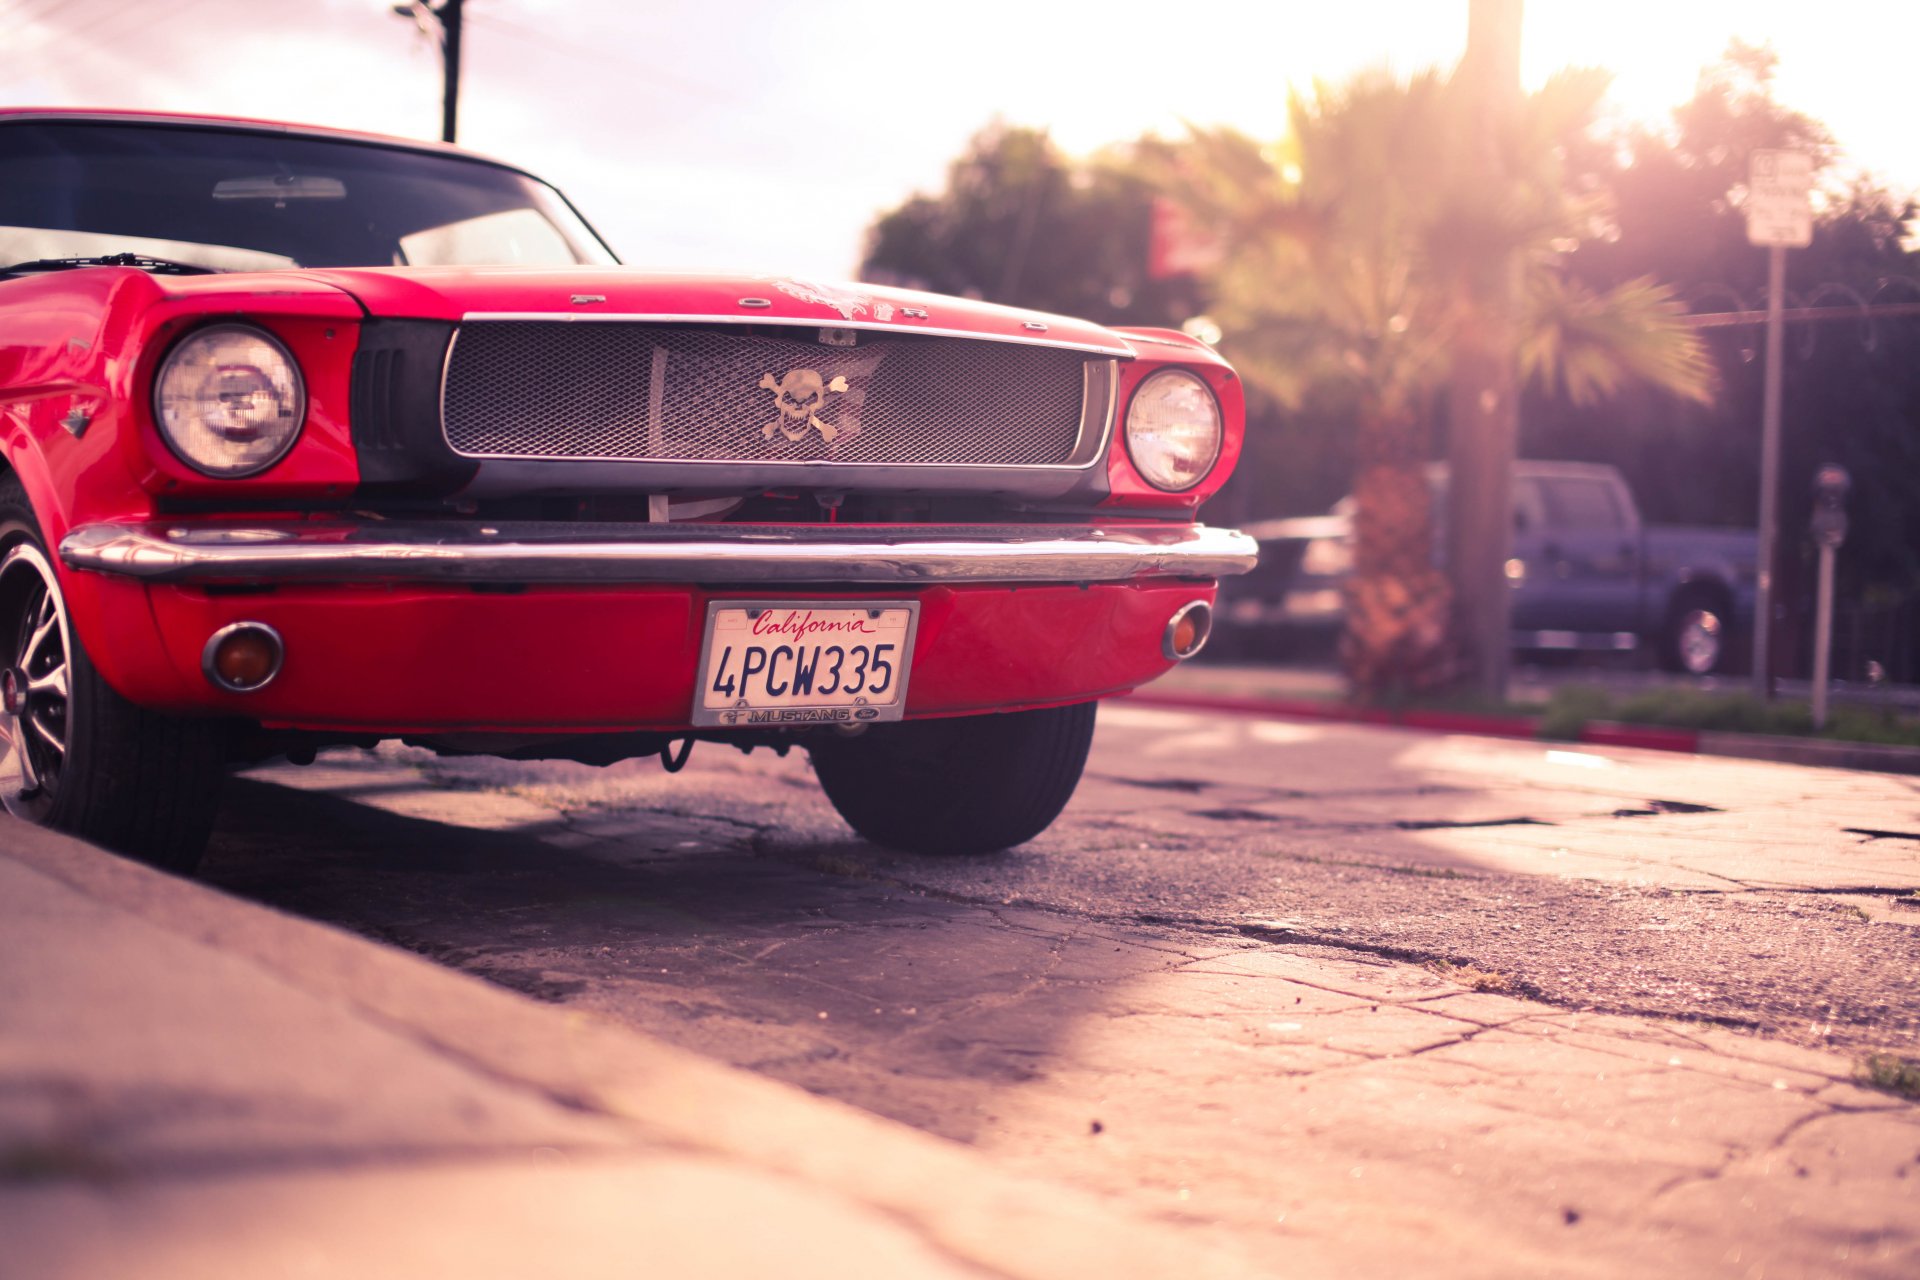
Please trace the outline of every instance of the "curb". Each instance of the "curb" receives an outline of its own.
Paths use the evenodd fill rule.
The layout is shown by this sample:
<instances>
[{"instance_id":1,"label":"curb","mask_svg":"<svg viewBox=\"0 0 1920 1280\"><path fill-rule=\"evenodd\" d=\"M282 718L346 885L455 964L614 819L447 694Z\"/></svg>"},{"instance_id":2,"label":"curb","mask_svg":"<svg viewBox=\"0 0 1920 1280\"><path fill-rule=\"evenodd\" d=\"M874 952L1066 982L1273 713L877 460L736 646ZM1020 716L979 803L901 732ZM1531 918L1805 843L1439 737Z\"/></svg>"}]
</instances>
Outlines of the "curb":
<instances>
[{"instance_id":1,"label":"curb","mask_svg":"<svg viewBox=\"0 0 1920 1280\"><path fill-rule=\"evenodd\" d=\"M1150 686L1120 696L1139 704L1185 709L1208 710L1291 719L1328 721L1510 738L1538 738L1538 718L1435 711L1398 711L1303 699L1270 699L1246 696L1156 692Z\"/></svg>"},{"instance_id":2,"label":"curb","mask_svg":"<svg viewBox=\"0 0 1920 1280\"><path fill-rule=\"evenodd\" d=\"M1920 775L1920 747L1706 731L1596 721L1585 724L1575 743L1757 760L1800 765ZM1138 705L1312 721L1345 723L1522 740L1569 741L1542 737L1542 717L1420 710L1398 711L1303 699L1271 699L1240 695L1156 692L1149 686L1120 696Z\"/></svg>"}]
</instances>

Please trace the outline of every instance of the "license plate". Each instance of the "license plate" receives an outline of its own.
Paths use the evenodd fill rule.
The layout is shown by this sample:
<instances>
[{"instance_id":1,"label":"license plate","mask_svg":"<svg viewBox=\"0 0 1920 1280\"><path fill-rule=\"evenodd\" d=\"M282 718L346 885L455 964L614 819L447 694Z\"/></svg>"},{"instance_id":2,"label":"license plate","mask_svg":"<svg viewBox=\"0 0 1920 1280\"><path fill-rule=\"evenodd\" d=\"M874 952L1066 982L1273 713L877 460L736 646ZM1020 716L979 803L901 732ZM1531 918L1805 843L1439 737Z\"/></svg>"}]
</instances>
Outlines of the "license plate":
<instances>
[{"instance_id":1,"label":"license plate","mask_svg":"<svg viewBox=\"0 0 1920 1280\"><path fill-rule=\"evenodd\" d=\"M798 726L810 724L857 724L902 719L919 604L914 601L875 601L855 607L727 601L708 604L699 684L691 721L697 726Z\"/></svg>"}]
</instances>

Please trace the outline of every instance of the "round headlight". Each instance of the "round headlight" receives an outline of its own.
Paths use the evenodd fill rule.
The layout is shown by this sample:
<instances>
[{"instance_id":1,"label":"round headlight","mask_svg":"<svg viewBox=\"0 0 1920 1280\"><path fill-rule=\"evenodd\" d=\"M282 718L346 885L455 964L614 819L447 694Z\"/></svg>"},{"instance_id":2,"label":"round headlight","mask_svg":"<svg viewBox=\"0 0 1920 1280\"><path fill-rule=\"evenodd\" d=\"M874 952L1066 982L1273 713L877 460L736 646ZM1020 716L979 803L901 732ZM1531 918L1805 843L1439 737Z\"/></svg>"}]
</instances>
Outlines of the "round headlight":
<instances>
[{"instance_id":1,"label":"round headlight","mask_svg":"<svg viewBox=\"0 0 1920 1280\"><path fill-rule=\"evenodd\" d=\"M280 460L293 445L305 416L305 394L302 377L290 354L277 340L260 330L244 325L219 325L199 330L176 346L161 367L155 385L155 412L163 435L176 454L199 471L216 477L235 478L258 474Z\"/></svg>"},{"instance_id":2,"label":"round headlight","mask_svg":"<svg viewBox=\"0 0 1920 1280\"><path fill-rule=\"evenodd\" d=\"M1167 369L1149 376L1134 394L1126 420L1127 447L1135 467L1149 483L1168 492L1190 489L1206 477L1219 455L1222 442L1222 416L1215 396L1199 376L1181 369Z\"/></svg>"}]
</instances>

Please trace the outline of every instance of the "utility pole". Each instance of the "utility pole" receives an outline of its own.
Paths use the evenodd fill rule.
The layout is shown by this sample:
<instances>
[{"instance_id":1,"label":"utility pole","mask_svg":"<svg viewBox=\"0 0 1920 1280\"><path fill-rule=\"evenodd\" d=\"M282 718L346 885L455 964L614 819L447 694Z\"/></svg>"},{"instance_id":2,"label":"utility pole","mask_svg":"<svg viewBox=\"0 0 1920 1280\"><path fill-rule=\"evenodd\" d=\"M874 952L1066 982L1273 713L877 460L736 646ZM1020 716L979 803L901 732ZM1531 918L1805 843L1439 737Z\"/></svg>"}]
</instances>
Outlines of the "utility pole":
<instances>
[{"instance_id":1,"label":"utility pole","mask_svg":"<svg viewBox=\"0 0 1920 1280\"><path fill-rule=\"evenodd\" d=\"M436 4L423 0L393 4L392 13L410 19L420 31L436 41L443 58L443 103L441 140L448 143L456 142L463 25L462 18L463 0L441 0Z\"/></svg>"},{"instance_id":2,"label":"utility pole","mask_svg":"<svg viewBox=\"0 0 1920 1280\"><path fill-rule=\"evenodd\" d=\"M1786 248L1809 246L1812 238L1811 192L1813 177L1813 158L1806 153L1783 150L1756 150L1750 157L1746 217L1749 243L1767 248L1769 256L1768 315L1763 396L1761 479L1756 595L1752 659L1754 696L1767 701L1773 696L1771 638L1775 608L1781 432L1781 391Z\"/></svg>"},{"instance_id":3,"label":"utility pole","mask_svg":"<svg viewBox=\"0 0 1920 1280\"><path fill-rule=\"evenodd\" d=\"M1508 253L1496 261L1472 264L1470 321L1460 334L1448 396L1449 424L1448 572L1454 587L1455 634L1468 667L1472 687L1489 698L1505 698L1508 683L1512 590L1506 574L1513 543L1511 473L1517 449L1519 393L1514 314L1519 294L1519 261ZM1522 0L1469 0L1468 48L1457 74L1467 97L1471 152L1489 197L1505 184L1503 140L1521 108L1519 61Z\"/></svg>"}]
</instances>

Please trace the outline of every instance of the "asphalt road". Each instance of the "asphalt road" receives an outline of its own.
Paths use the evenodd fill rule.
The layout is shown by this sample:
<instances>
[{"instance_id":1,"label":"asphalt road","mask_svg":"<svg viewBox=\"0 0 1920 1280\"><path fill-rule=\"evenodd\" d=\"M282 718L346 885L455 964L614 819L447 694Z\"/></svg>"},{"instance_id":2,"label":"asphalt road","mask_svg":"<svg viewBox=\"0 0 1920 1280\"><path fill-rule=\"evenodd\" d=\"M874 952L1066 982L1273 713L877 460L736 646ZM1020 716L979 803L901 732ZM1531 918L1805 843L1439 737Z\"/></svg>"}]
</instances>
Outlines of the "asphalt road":
<instances>
[{"instance_id":1,"label":"asphalt road","mask_svg":"<svg viewBox=\"0 0 1920 1280\"><path fill-rule=\"evenodd\" d=\"M1606 1275L1634 1264L1746 1275L1741 1243L1785 1230L1778 1207L1740 1191L1728 1173L1757 1152L1798 1170L1790 1217L1826 1224L1771 1255L1806 1273L1896 1273L1915 1261L1920 1128L1910 1105L1835 1082L1870 1052L1920 1052L1920 779L1214 716L1121 703L1106 707L1087 781L1064 819L1033 844L1001 855L946 860L898 855L855 841L817 793L802 752L785 759L702 746L680 776L639 761L607 769L444 760L396 747L259 771L235 784L203 874L216 886L399 945L540 999L565 1004L1001 1156L1013 1166L1130 1199L1146 1212L1369 1269L1404 1265L1412 1238L1435 1275L1534 1262L1571 1272L1565 1233L1578 1233ZM1794 1144L1856 1122L1887 1148L1821 1163Z\"/></svg>"}]
</instances>

